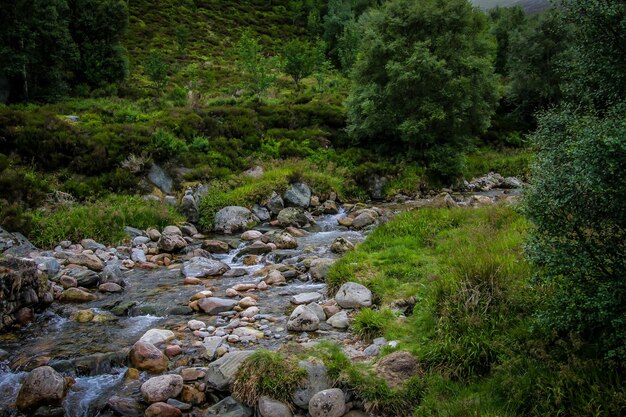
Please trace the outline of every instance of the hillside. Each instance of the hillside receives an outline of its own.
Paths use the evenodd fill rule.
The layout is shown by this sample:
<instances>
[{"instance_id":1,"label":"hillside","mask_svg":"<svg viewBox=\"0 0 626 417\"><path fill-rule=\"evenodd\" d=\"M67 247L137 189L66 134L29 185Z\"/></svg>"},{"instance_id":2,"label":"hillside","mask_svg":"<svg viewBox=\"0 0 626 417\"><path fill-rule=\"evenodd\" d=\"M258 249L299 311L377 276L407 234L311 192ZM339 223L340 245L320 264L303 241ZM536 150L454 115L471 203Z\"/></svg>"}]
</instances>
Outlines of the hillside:
<instances>
[{"instance_id":1,"label":"hillside","mask_svg":"<svg viewBox=\"0 0 626 417\"><path fill-rule=\"evenodd\" d=\"M500 6L501 7L506 7L519 6L528 13L538 13L550 7L550 0L471 0L473 4L474 4L485 10Z\"/></svg>"}]
</instances>

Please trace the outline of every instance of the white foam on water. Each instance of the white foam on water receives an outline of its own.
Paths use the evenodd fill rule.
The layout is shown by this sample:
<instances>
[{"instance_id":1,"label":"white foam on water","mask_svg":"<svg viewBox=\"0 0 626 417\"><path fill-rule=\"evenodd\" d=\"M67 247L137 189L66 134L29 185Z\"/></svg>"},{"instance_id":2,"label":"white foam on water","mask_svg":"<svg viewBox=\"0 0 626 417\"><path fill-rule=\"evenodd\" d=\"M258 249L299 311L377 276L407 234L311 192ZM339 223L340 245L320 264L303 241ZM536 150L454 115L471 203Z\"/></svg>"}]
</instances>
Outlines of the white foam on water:
<instances>
[{"instance_id":1,"label":"white foam on water","mask_svg":"<svg viewBox=\"0 0 626 417\"><path fill-rule=\"evenodd\" d=\"M116 369L117 374L107 374L95 376L83 377L79 377L75 378L75 383L70 389L63 403L66 417L88 417L96 415L112 391L124 378L125 369Z\"/></svg>"},{"instance_id":2,"label":"white foam on water","mask_svg":"<svg viewBox=\"0 0 626 417\"><path fill-rule=\"evenodd\" d=\"M28 372L10 372L4 364L0 363L0 410L10 409L8 408L14 405L16 399L24 379Z\"/></svg>"},{"instance_id":3,"label":"white foam on water","mask_svg":"<svg viewBox=\"0 0 626 417\"><path fill-rule=\"evenodd\" d=\"M150 315L145 315L141 316L135 316L126 318L123 322L123 325L128 333L138 333L142 331L151 326L151 324L155 322L163 319L163 317Z\"/></svg>"}]
</instances>

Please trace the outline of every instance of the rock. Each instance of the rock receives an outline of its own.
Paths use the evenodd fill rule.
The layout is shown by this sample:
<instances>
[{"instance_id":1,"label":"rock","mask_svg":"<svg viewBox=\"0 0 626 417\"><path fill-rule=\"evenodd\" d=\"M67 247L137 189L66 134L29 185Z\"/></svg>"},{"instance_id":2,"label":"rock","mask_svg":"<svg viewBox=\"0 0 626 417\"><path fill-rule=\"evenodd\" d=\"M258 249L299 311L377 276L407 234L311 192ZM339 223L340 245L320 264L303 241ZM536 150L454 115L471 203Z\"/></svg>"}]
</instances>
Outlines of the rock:
<instances>
[{"instance_id":1,"label":"rock","mask_svg":"<svg viewBox=\"0 0 626 417\"><path fill-rule=\"evenodd\" d=\"M53 277L60 271L61 267L57 259L53 257L37 257L32 260L37 263L38 269L46 273L49 277Z\"/></svg>"},{"instance_id":2,"label":"rock","mask_svg":"<svg viewBox=\"0 0 626 417\"><path fill-rule=\"evenodd\" d=\"M144 417L144 407L137 400L133 399L116 396L111 396L107 402L107 406L117 414L121 416L128 417Z\"/></svg>"},{"instance_id":3,"label":"rock","mask_svg":"<svg viewBox=\"0 0 626 417\"><path fill-rule=\"evenodd\" d=\"M132 238L134 238L138 236L142 236L146 234L141 230L130 226L125 226L124 228L124 232L129 236Z\"/></svg>"},{"instance_id":4,"label":"rock","mask_svg":"<svg viewBox=\"0 0 626 417\"><path fill-rule=\"evenodd\" d=\"M66 259L68 263L73 264L80 266L84 266L94 271L102 271L104 268L104 262L94 254L87 254L79 253L81 254L68 253Z\"/></svg>"},{"instance_id":5,"label":"rock","mask_svg":"<svg viewBox=\"0 0 626 417\"><path fill-rule=\"evenodd\" d=\"M195 320L189 320L187 324L188 328L192 330L199 330L207 327L205 323L203 321Z\"/></svg>"},{"instance_id":6,"label":"rock","mask_svg":"<svg viewBox=\"0 0 626 417\"><path fill-rule=\"evenodd\" d=\"M254 298L250 297L245 297L239 301L238 305L243 308L247 308L250 307L255 306L258 304L256 300Z\"/></svg>"},{"instance_id":7,"label":"rock","mask_svg":"<svg viewBox=\"0 0 626 417\"><path fill-rule=\"evenodd\" d=\"M184 215L189 222L193 223L197 223L199 220L199 211L197 202L193 195L193 192L189 187L185 192L185 193L181 200L179 207L180 213Z\"/></svg>"},{"instance_id":8,"label":"rock","mask_svg":"<svg viewBox=\"0 0 626 417\"><path fill-rule=\"evenodd\" d=\"M327 200L322 204L321 208L321 212L325 214L338 214L339 212L337 205L335 201Z\"/></svg>"},{"instance_id":9,"label":"rock","mask_svg":"<svg viewBox=\"0 0 626 417\"><path fill-rule=\"evenodd\" d=\"M307 307L313 311L317 316L320 321L321 322L326 320L326 315L323 308L318 304L314 302L313 303L307 304Z\"/></svg>"},{"instance_id":10,"label":"rock","mask_svg":"<svg viewBox=\"0 0 626 417\"><path fill-rule=\"evenodd\" d=\"M252 414L252 409L240 403L230 396L228 396L222 400L218 403L208 408L205 413L203 417L251 417L253 413Z\"/></svg>"},{"instance_id":11,"label":"rock","mask_svg":"<svg viewBox=\"0 0 626 417\"><path fill-rule=\"evenodd\" d=\"M0 227L0 253L2 253L6 256L23 257L27 257L32 252L38 250L25 236L18 232L10 233Z\"/></svg>"},{"instance_id":12,"label":"rock","mask_svg":"<svg viewBox=\"0 0 626 417\"><path fill-rule=\"evenodd\" d=\"M109 283L104 283L99 286L98 288L100 292L107 293L118 293L123 291L123 288L119 285L115 283L111 282L107 282Z\"/></svg>"},{"instance_id":13,"label":"rock","mask_svg":"<svg viewBox=\"0 0 626 417\"><path fill-rule=\"evenodd\" d=\"M163 192L167 194L171 194L173 189L173 181L171 177L159 166L153 163L148 174L148 179L157 187Z\"/></svg>"},{"instance_id":14,"label":"rock","mask_svg":"<svg viewBox=\"0 0 626 417\"><path fill-rule=\"evenodd\" d=\"M335 296L335 299L338 305L343 308L355 308L368 307L372 305L372 293L368 288L360 284L352 282L347 282L342 285Z\"/></svg>"},{"instance_id":15,"label":"rock","mask_svg":"<svg viewBox=\"0 0 626 417\"><path fill-rule=\"evenodd\" d=\"M237 254L237 256L252 255L260 255L268 253L272 251L272 247L269 245L261 241L257 241L241 249Z\"/></svg>"},{"instance_id":16,"label":"rock","mask_svg":"<svg viewBox=\"0 0 626 417\"><path fill-rule=\"evenodd\" d=\"M293 403L300 408L307 409L311 398L317 393L332 387L332 383L328 377L326 368L323 364L309 361L299 361L299 366L307 371L307 375L305 383L299 388L295 390L292 396Z\"/></svg>"},{"instance_id":17,"label":"rock","mask_svg":"<svg viewBox=\"0 0 626 417\"><path fill-rule=\"evenodd\" d=\"M209 298L204 298L198 301L198 306L201 310L210 315L216 315L220 313L232 310L238 303L236 300L225 299L214 297L207 297Z\"/></svg>"},{"instance_id":18,"label":"rock","mask_svg":"<svg viewBox=\"0 0 626 417\"><path fill-rule=\"evenodd\" d=\"M163 402L158 402L150 405L145 411L145 417L182 417L182 412L177 408L173 406Z\"/></svg>"},{"instance_id":19,"label":"rock","mask_svg":"<svg viewBox=\"0 0 626 417\"><path fill-rule=\"evenodd\" d=\"M67 275L63 275L59 280L59 284L65 289L78 286L76 279L72 277Z\"/></svg>"},{"instance_id":20,"label":"rock","mask_svg":"<svg viewBox=\"0 0 626 417\"><path fill-rule=\"evenodd\" d=\"M277 249L294 249L298 247L298 244L296 240L290 233L286 232L280 232L276 233L269 234L269 241L274 244L275 244Z\"/></svg>"},{"instance_id":21,"label":"rock","mask_svg":"<svg viewBox=\"0 0 626 417\"><path fill-rule=\"evenodd\" d=\"M232 333L232 334L237 336L242 339L245 338L257 339L261 339L264 337L264 333L262 331L255 329L251 327L239 327L235 329L234 329Z\"/></svg>"},{"instance_id":22,"label":"rock","mask_svg":"<svg viewBox=\"0 0 626 417\"><path fill-rule=\"evenodd\" d=\"M224 338L220 336L213 336L209 337L205 337L202 343L205 349L204 357L210 360L215 359L217 352L218 348L224 343Z\"/></svg>"},{"instance_id":23,"label":"rock","mask_svg":"<svg viewBox=\"0 0 626 417\"><path fill-rule=\"evenodd\" d=\"M165 232L157 242L157 247L161 250L165 252L175 252L179 251L184 248L188 245L187 241L181 235L175 234L165 234Z\"/></svg>"},{"instance_id":24,"label":"rock","mask_svg":"<svg viewBox=\"0 0 626 417\"><path fill-rule=\"evenodd\" d=\"M223 208L215 214L214 230L219 233L230 234L249 229L259 220L251 211L244 207L234 206L229 206Z\"/></svg>"},{"instance_id":25,"label":"rock","mask_svg":"<svg viewBox=\"0 0 626 417\"><path fill-rule=\"evenodd\" d=\"M100 282L103 283L109 283L109 282L117 284L121 286L125 285L124 279L124 275L120 268L118 264L114 263L106 265L103 270L100 274Z\"/></svg>"},{"instance_id":26,"label":"rock","mask_svg":"<svg viewBox=\"0 0 626 417\"><path fill-rule=\"evenodd\" d=\"M192 237L199 234L198 230L197 229L194 225L190 223L186 223L181 226L181 230L184 237L185 236Z\"/></svg>"},{"instance_id":27,"label":"rock","mask_svg":"<svg viewBox=\"0 0 626 417\"><path fill-rule=\"evenodd\" d=\"M274 215L278 215L280 211L284 209L284 202L282 198L276 192L272 192L272 194L267 204L267 207L272 214Z\"/></svg>"},{"instance_id":28,"label":"rock","mask_svg":"<svg viewBox=\"0 0 626 417\"><path fill-rule=\"evenodd\" d=\"M331 267L336 261L335 259L327 258L318 258L311 261L309 272L310 276L313 281L321 282L325 281L326 276Z\"/></svg>"},{"instance_id":29,"label":"rock","mask_svg":"<svg viewBox=\"0 0 626 417\"><path fill-rule=\"evenodd\" d=\"M338 224L345 227L351 227L353 222L353 219L349 217L345 216L347 217L342 217L337 219Z\"/></svg>"},{"instance_id":30,"label":"rock","mask_svg":"<svg viewBox=\"0 0 626 417\"><path fill-rule=\"evenodd\" d=\"M181 392L183 388L183 378L179 375L169 374L154 377L149 379L141 385L140 390L144 400L148 403L164 402L171 398L177 397Z\"/></svg>"},{"instance_id":31,"label":"rock","mask_svg":"<svg viewBox=\"0 0 626 417\"><path fill-rule=\"evenodd\" d=\"M290 187L285 193L283 197L284 202L286 207L295 207L308 208L311 198L311 191L307 184L301 183L293 183Z\"/></svg>"},{"instance_id":32,"label":"rock","mask_svg":"<svg viewBox=\"0 0 626 417\"><path fill-rule=\"evenodd\" d=\"M363 212L353 219L352 223L352 227L356 229L361 229L372 224L376 222L376 218L371 214L367 212Z\"/></svg>"},{"instance_id":33,"label":"rock","mask_svg":"<svg viewBox=\"0 0 626 417\"><path fill-rule=\"evenodd\" d=\"M327 321L327 323L331 325L332 327L340 329L345 329L349 327L349 319L346 312L345 311L341 311L331 316Z\"/></svg>"},{"instance_id":34,"label":"rock","mask_svg":"<svg viewBox=\"0 0 626 417\"><path fill-rule=\"evenodd\" d=\"M134 246L138 246L146 244L150 242L152 240L147 236L136 236L132 241L132 245Z\"/></svg>"},{"instance_id":35,"label":"rock","mask_svg":"<svg viewBox=\"0 0 626 417\"><path fill-rule=\"evenodd\" d=\"M156 345L172 340L176 337L173 332L169 330L159 329L151 329L144 333L144 335L138 341L147 342Z\"/></svg>"},{"instance_id":36,"label":"rock","mask_svg":"<svg viewBox=\"0 0 626 417\"><path fill-rule=\"evenodd\" d=\"M167 370L167 359L163 353L151 343L147 342L137 341L133 346L129 353L129 357L132 364L136 369L148 371L154 373L161 373Z\"/></svg>"},{"instance_id":37,"label":"rock","mask_svg":"<svg viewBox=\"0 0 626 417\"><path fill-rule=\"evenodd\" d=\"M263 283L264 282L269 285L273 285L285 283L286 281L285 277L277 270L272 270L268 275L268 276L263 279Z\"/></svg>"},{"instance_id":38,"label":"rock","mask_svg":"<svg viewBox=\"0 0 626 417\"><path fill-rule=\"evenodd\" d=\"M248 230L243 233L240 238L245 241L253 241L259 239L260 239L263 234L260 232L256 230Z\"/></svg>"},{"instance_id":39,"label":"rock","mask_svg":"<svg viewBox=\"0 0 626 417\"><path fill-rule=\"evenodd\" d=\"M202 248L210 253L214 253L221 254L228 253L229 249L229 245L225 242L218 240L204 240L202 243Z\"/></svg>"},{"instance_id":40,"label":"rock","mask_svg":"<svg viewBox=\"0 0 626 417\"><path fill-rule=\"evenodd\" d=\"M430 201L429 206L436 208L453 208L458 206L458 205L451 196L447 193L441 193Z\"/></svg>"},{"instance_id":41,"label":"rock","mask_svg":"<svg viewBox=\"0 0 626 417\"><path fill-rule=\"evenodd\" d=\"M164 352L167 357L171 359L172 358L179 355L183 352L181 347L178 345L167 345Z\"/></svg>"},{"instance_id":42,"label":"rock","mask_svg":"<svg viewBox=\"0 0 626 417\"><path fill-rule=\"evenodd\" d=\"M182 375L184 381L187 382L191 381L195 381L205 377L206 373L204 369L202 368L186 368L181 371L181 377Z\"/></svg>"},{"instance_id":43,"label":"rock","mask_svg":"<svg viewBox=\"0 0 626 417\"><path fill-rule=\"evenodd\" d=\"M243 172L244 175L257 179L263 176L264 175L264 171L262 167L257 165Z\"/></svg>"},{"instance_id":44,"label":"rock","mask_svg":"<svg viewBox=\"0 0 626 417\"><path fill-rule=\"evenodd\" d=\"M260 309L259 308L255 306L252 306L247 308L243 311L240 314L241 317L251 318L259 314L260 313Z\"/></svg>"},{"instance_id":45,"label":"rock","mask_svg":"<svg viewBox=\"0 0 626 417\"><path fill-rule=\"evenodd\" d=\"M98 250L106 250L106 246L95 241L96 240L90 239L82 239L80 243L83 248L95 252Z\"/></svg>"},{"instance_id":46,"label":"rock","mask_svg":"<svg viewBox=\"0 0 626 417\"><path fill-rule=\"evenodd\" d=\"M67 302L84 302L96 300L97 298L95 295L83 290L76 288L69 288L64 290L60 297L60 301Z\"/></svg>"},{"instance_id":47,"label":"rock","mask_svg":"<svg viewBox=\"0 0 626 417\"><path fill-rule=\"evenodd\" d=\"M232 268L232 269L224 273L223 276L224 278L239 277L247 275L247 270L243 268Z\"/></svg>"},{"instance_id":48,"label":"rock","mask_svg":"<svg viewBox=\"0 0 626 417\"><path fill-rule=\"evenodd\" d=\"M290 409L289 406L281 402L272 399L266 396L259 397L258 405L258 409L261 417L293 417L293 414Z\"/></svg>"},{"instance_id":49,"label":"rock","mask_svg":"<svg viewBox=\"0 0 626 417\"><path fill-rule=\"evenodd\" d=\"M209 364L207 368L207 375L205 379L208 386L214 389L221 391L227 390L233 382L237 371L244 360L254 353L254 351L251 350L247 351L238 351L226 353L226 354L217 360Z\"/></svg>"},{"instance_id":50,"label":"rock","mask_svg":"<svg viewBox=\"0 0 626 417\"><path fill-rule=\"evenodd\" d=\"M522 188L523 186L523 182L517 178L515 177L505 177L499 185L502 188L513 189Z\"/></svg>"},{"instance_id":51,"label":"rock","mask_svg":"<svg viewBox=\"0 0 626 417\"><path fill-rule=\"evenodd\" d=\"M134 262L143 263L147 262L146 256L143 250L142 250L138 248L133 248L131 252L131 258Z\"/></svg>"},{"instance_id":52,"label":"rock","mask_svg":"<svg viewBox=\"0 0 626 417\"><path fill-rule=\"evenodd\" d=\"M77 285L86 288L90 288L97 287L99 283L100 279L99 275L95 272L87 269L73 269L68 272L68 275L76 279Z\"/></svg>"},{"instance_id":53,"label":"rock","mask_svg":"<svg viewBox=\"0 0 626 417\"><path fill-rule=\"evenodd\" d=\"M339 235L332 243L330 249L333 253L337 253L339 254L347 252L354 249L355 248L354 244L353 244L344 238L340 236Z\"/></svg>"},{"instance_id":54,"label":"rock","mask_svg":"<svg viewBox=\"0 0 626 417\"><path fill-rule=\"evenodd\" d=\"M403 351L396 351L384 357L376 364L375 368L377 375L381 377L387 382L390 387L395 388L400 386L407 380L420 372L419 366L415 358L410 353Z\"/></svg>"},{"instance_id":55,"label":"rock","mask_svg":"<svg viewBox=\"0 0 626 417\"><path fill-rule=\"evenodd\" d=\"M183 264L182 272L185 277L193 277L202 278L222 275L222 274L230 269L228 265L220 261L201 257L194 257Z\"/></svg>"},{"instance_id":56,"label":"rock","mask_svg":"<svg viewBox=\"0 0 626 417\"><path fill-rule=\"evenodd\" d=\"M298 294L292 297L291 302L292 303L298 305L303 304L307 304L321 300L323 298L321 294L316 292L310 292L308 293L304 293Z\"/></svg>"},{"instance_id":57,"label":"rock","mask_svg":"<svg viewBox=\"0 0 626 417\"><path fill-rule=\"evenodd\" d=\"M32 410L40 406L47 405L55 406L60 405L67 391L67 385L65 380L62 375L49 366L41 366L33 370L28 374L19 391L16 402L16 406L19 410L24 411Z\"/></svg>"},{"instance_id":58,"label":"rock","mask_svg":"<svg viewBox=\"0 0 626 417\"><path fill-rule=\"evenodd\" d=\"M148 236L151 241L156 242L161 238L161 233L157 230L153 228L151 228L146 231L146 235Z\"/></svg>"},{"instance_id":59,"label":"rock","mask_svg":"<svg viewBox=\"0 0 626 417\"><path fill-rule=\"evenodd\" d=\"M310 214L301 208L297 207L289 207L282 210L278 213L277 219L280 225L284 227L291 226L299 227L303 227L309 224L315 224L314 220Z\"/></svg>"},{"instance_id":60,"label":"rock","mask_svg":"<svg viewBox=\"0 0 626 417\"><path fill-rule=\"evenodd\" d=\"M271 218L270 212L265 208L259 205L260 204L255 204L252 208L252 213L256 216L258 217L261 222L266 222L270 220Z\"/></svg>"},{"instance_id":61,"label":"rock","mask_svg":"<svg viewBox=\"0 0 626 417\"><path fill-rule=\"evenodd\" d=\"M316 313L306 306L302 305L296 307L290 316L286 326L288 330L293 331L314 331L318 329L320 321Z\"/></svg>"},{"instance_id":62,"label":"rock","mask_svg":"<svg viewBox=\"0 0 626 417\"><path fill-rule=\"evenodd\" d=\"M337 388L330 388L316 393L311 399L309 403L309 412L312 417L342 417L346 410L345 396L342 390Z\"/></svg>"},{"instance_id":63,"label":"rock","mask_svg":"<svg viewBox=\"0 0 626 417\"><path fill-rule=\"evenodd\" d=\"M178 226L172 225L168 225L163 229L162 234L163 235L174 235L181 236L183 235L182 231Z\"/></svg>"}]
</instances>

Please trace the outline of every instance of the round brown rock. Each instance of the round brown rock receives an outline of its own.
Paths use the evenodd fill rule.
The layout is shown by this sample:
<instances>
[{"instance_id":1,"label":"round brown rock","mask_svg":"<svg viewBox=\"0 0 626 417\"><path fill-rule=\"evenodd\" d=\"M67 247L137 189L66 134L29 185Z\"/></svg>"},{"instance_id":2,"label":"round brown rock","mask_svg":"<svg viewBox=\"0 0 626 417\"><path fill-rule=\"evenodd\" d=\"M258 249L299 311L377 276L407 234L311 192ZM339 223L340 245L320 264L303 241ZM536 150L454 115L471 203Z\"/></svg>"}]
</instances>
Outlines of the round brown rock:
<instances>
[{"instance_id":1,"label":"round brown rock","mask_svg":"<svg viewBox=\"0 0 626 417\"><path fill-rule=\"evenodd\" d=\"M134 344L134 345L129 354L130 361L135 368L148 371L154 373L163 373L167 368L167 360L164 354L156 347L152 343L139 341Z\"/></svg>"},{"instance_id":2,"label":"round brown rock","mask_svg":"<svg viewBox=\"0 0 626 417\"><path fill-rule=\"evenodd\" d=\"M167 375L163 375L151 378L142 384L140 390L144 400L148 403L164 402L168 399L177 397L183 389L183 378L179 375L169 374Z\"/></svg>"},{"instance_id":3,"label":"round brown rock","mask_svg":"<svg viewBox=\"0 0 626 417\"><path fill-rule=\"evenodd\" d=\"M181 417L182 413L180 410L173 406L163 402L158 402L150 405L145 411L145 417Z\"/></svg>"},{"instance_id":4,"label":"round brown rock","mask_svg":"<svg viewBox=\"0 0 626 417\"><path fill-rule=\"evenodd\" d=\"M16 403L17 408L22 411L30 410L43 405L51 405L55 406L61 404L66 392L66 382L62 375L49 366L42 366L31 371L25 380L19 392Z\"/></svg>"}]
</instances>

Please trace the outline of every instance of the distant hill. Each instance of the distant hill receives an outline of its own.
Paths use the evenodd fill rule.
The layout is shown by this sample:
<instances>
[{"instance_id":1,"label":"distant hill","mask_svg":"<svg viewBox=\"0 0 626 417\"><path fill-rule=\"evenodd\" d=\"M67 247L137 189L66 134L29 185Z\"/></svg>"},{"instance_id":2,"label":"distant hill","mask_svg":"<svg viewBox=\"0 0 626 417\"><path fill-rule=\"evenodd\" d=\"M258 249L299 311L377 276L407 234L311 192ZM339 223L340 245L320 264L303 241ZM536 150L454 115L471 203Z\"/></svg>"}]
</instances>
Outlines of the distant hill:
<instances>
[{"instance_id":1,"label":"distant hill","mask_svg":"<svg viewBox=\"0 0 626 417\"><path fill-rule=\"evenodd\" d=\"M472 3L476 5L485 10L498 6L506 7L515 6L520 6L528 13L536 13L544 10L550 7L550 0L471 0Z\"/></svg>"}]
</instances>

